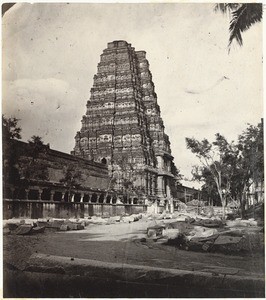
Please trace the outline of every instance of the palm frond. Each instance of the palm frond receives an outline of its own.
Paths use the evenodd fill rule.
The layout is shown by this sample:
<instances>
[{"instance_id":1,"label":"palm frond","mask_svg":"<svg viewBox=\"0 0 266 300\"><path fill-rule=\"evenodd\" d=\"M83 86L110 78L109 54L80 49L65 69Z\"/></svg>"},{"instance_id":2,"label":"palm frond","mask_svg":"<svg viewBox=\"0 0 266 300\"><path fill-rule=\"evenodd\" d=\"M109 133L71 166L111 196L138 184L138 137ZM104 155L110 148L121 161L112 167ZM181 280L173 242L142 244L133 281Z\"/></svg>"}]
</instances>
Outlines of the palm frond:
<instances>
[{"instance_id":1,"label":"palm frond","mask_svg":"<svg viewBox=\"0 0 266 300\"><path fill-rule=\"evenodd\" d=\"M216 5L215 3L214 10L216 12L221 12L225 14L228 10L228 5L225 3L217 3Z\"/></svg>"},{"instance_id":2,"label":"palm frond","mask_svg":"<svg viewBox=\"0 0 266 300\"><path fill-rule=\"evenodd\" d=\"M247 4L243 4L237 9L233 11L232 12L232 18L230 22L229 32L230 30L229 44L228 46L230 51L230 47L234 39L238 42L239 46L243 44L241 33L247 30L253 25L258 22L262 21L262 4L252 3L253 4L248 3Z\"/></svg>"},{"instance_id":3,"label":"palm frond","mask_svg":"<svg viewBox=\"0 0 266 300\"><path fill-rule=\"evenodd\" d=\"M241 4L237 3L217 3L216 5L215 3L214 10L216 12L222 12L224 14L228 12L230 12L234 10L235 10L241 6Z\"/></svg>"}]
</instances>

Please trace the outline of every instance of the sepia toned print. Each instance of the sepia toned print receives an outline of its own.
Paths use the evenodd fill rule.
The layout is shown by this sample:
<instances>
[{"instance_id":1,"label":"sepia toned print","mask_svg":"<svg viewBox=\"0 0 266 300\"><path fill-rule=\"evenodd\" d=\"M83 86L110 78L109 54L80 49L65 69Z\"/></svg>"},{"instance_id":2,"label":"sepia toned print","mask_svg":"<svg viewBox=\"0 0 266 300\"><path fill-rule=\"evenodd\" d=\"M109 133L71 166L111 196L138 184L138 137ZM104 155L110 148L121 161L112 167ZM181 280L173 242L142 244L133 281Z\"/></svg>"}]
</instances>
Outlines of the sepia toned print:
<instances>
[{"instance_id":1,"label":"sepia toned print","mask_svg":"<svg viewBox=\"0 0 266 300\"><path fill-rule=\"evenodd\" d=\"M3 167L3 295L7 298L104 298L249 297L265 297L264 246L264 163L262 91L262 4L177 3L32 3L3 4L2 8L3 50L3 114L2 119Z\"/></svg>"}]
</instances>

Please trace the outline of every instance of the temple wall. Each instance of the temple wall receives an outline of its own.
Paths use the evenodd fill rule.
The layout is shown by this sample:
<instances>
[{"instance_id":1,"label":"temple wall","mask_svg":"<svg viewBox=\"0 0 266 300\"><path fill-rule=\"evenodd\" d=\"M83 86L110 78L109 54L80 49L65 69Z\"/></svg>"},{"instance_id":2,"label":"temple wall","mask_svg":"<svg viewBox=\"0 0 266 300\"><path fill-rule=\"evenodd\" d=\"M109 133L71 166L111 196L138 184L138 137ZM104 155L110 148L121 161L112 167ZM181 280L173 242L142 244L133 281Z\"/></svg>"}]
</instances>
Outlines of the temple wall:
<instances>
[{"instance_id":1,"label":"temple wall","mask_svg":"<svg viewBox=\"0 0 266 300\"><path fill-rule=\"evenodd\" d=\"M134 214L143 213L147 211L147 205L129 204L111 204L81 203L75 203L53 202L49 201L27 200L16 200L4 199L3 204L3 219L18 218L29 218L33 219L42 218L85 218L91 216L114 216L126 214Z\"/></svg>"},{"instance_id":2,"label":"temple wall","mask_svg":"<svg viewBox=\"0 0 266 300\"><path fill-rule=\"evenodd\" d=\"M76 170L80 172L81 176L80 177L79 182L82 186L93 189L98 189L102 190L107 189L110 179L108 173L107 166L101 163L98 163L51 149L47 149L44 153L40 153L35 161L32 165L32 168L36 168L40 165L48 170L48 182L53 183L60 183L60 181L65 175L68 167L72 166L71 167ZM31 152L29 151L28 144L20 141L14 141L14 147L18 149L18 157L20 173L23 173L23 170L27 168L32 161ZM32 179L37 179L32 176L31 180Z\"/></svg>"}]
</instances>

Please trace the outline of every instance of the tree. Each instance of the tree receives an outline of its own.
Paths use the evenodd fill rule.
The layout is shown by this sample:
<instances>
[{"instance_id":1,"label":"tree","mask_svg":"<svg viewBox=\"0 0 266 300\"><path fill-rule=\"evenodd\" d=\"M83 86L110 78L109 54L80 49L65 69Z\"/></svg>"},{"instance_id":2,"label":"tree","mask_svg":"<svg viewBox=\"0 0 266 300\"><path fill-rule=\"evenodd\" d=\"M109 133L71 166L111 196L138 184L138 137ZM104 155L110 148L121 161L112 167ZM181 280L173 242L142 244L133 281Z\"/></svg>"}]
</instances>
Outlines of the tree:
<instances>
[{"instance_id":1,"label":"tree","mask_svg":"<svg viewBox=\"0 0 266 300\"><path fill-rule=\"evenodd\" d=\"M45 160L45 156L43 160L40 154L46 155L49 148L49 145L44 144L41 137L33 135L29 141L23 156L22 154L18 161L18 165L20 176L20 185L28 186L32 180L37 181L45 181L49 180L49 174L46 161Z\"/></svg>"},{"instance_id":2,"label":"tree","mask_svg":"<svg viewBox=\"0 0 266 300\"><path fill-rule=\"evenodd\" d=\"M139 178L143 175L143 170L137 169L134 163L130 160L126 154L122 154L118 159L117 157L115 169L112 175L111 181L114 182L113 187L118 193L123 195L123 201L127 200L131 197L136 197L139 199L141 199L145 193L145 189L137 183Z\"/></svg>"},{"instance_id":3,"label":"tree","mask_svg":"<svg viewBox=\"0 0 266 300\"><path fill-rule=\"evenodd\" d=\"M204 184L201 189L202 195L202 199L206 201L208 201L209 205L216 205L220 206L221 205L221 201L218 193L216 185L213 179L212 174L206 167L202 167L194 166L192 170L193 180L199 181L200 182L204 182Z\"/></svg>"},{"instance_id":4,"label":"tree","mask_svg":"<svg viewBox=\"0 0 266 300\"><path fill-rule=\"evenodd\" d=\"M228 43L229 52L233 40L236 40L239 45L242 46L243 42L241 33L249 29L253 25L258 22L261 22L262 19L263 9L262 3L220 3L215 5L215 12L219 11L223 13L229 13L230 17L231 17L229 29L230 36L229 37L229 45Z\"/></svg>"},{"instance_id":5,"label":"tree","mask_svg":"<svg viewBox=\"0 0 266 300\"><path fill-rule=\"evenodd\" d=\"M21 139L21 128L19 127L18 126L19 119L15 118L16 117L6 118L3 114L2 117L2 130L3 142L9 142L10 140L17 139Z\"/></svg>"},{"instance_id":6,"label":"tree","mask_svg":"<svg viewBox=\"0 0 266 300\"><path fill-rule=\"evenodd\" d=\"M259 183L262 184L264 180L264 167L263 132L263 124L259 123L257 126L249 125L245 131L238 137L238 141L236 146L235 161L234 173L232 178L231 189L231 193L234 198L238 199L241 205L241 214L243 218L245 214L245 208L247 200L246 195L252 185L258 186Z\"/></svg>"},{"instance_id":7,"label":"tree","mask_svg":"<svg viewBox=\"0 0 266 300\"><path fill-rule=\"evenodd\" d=\"M216 138L214 142L210 143L207 139L203 139L201 142L196 140L195 138L186 138L187 148L191 150L191 152L195 154L200 161L202 166L198 166L194 170L198 177L198 180L206 180L206 171L210 172L208 178L214 182L217 189L218 194L220 198L223 209L223 218L225 214L226 199L230 191L231 178L233 173L233 169L232 165L234 157L234 149L232 144L228 143L226 139L221 135L218 132L215 136Z\"/></svg>"},{"instance_id":8,"label":"tree","mask_svg":"<svg viewBox=\"0 0 266 300\"><path fill-rule=\"evenodd\" d=\"M72 190L79 187L80 186L80 182L82 178L82 174L81 173L76 166L72 165L71 165L66 168L65 167L64 176L60 181L62 183L67 187L68 191L68 202L71 202Z\"/></svg>"},{"instance_id":9,"label":"tree","mask_svg":"<svg viewBox=\"0 0 266 300\"><path fill-rule=\"evenodd\" d=\"M29 153L32 158L32 162L33 162L38 158L41 153L45 153L48 150L49 146L50 145L45 145L40 136L37 136L33 135L30 140L28 140L29 149Z\"/></svg>"},{"instance_id":10,"label":"tree","mask_svg":"<svg viewBox=\"0 0 266 300\"><path fill-rule=\"evenodd\" d=\"M19 179L19 173L17 168L17 164L19 153L18 155L18 150L14 145L15 139L21 139L21 129L18 125L19 120L13 117L11 118L7 118L2 114L2 123L3 151L3 181L5 185L10 183L15 184Z\"/></svg>"}]
</instances>

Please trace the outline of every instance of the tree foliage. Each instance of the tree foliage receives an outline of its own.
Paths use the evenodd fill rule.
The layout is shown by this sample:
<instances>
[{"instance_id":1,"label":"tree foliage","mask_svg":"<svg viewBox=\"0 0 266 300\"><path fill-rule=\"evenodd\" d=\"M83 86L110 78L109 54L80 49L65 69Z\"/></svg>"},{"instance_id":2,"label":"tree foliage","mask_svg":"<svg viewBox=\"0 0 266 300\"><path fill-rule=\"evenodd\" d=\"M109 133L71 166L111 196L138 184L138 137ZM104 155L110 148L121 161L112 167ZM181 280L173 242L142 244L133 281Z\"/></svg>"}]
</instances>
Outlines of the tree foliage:
<instances>
[{"instance_id":1,"label":"tree foliage","mask_svg":"<svg viewBox=\"0 0 266 300\"><path fill-rule=\"evenodd\" d=\"M18 149L14 147L14 139L21 139L21 129L18 125L19 120L13 117L7 118L2 114L2 123L3 153L3 183L6 184L10 183L13 184L17 183L19 180L19 173L17 163L19 153Z\"/></svg>"},{"instance_id":2,"label":"tree foliage","mask_svg":"<svg viewBox=\"0 0 266 300\"><path fill-rule=\"evenodd\" d=\"M264 157L263 134L263 124L261 123L257 126L249 125L245 131L238 137L238 141L236 145L235 165L234 174L232 180L232 184L231 193L234 198L239 200L242 206L242 212L246 203L246 194L249 190L252 185L256 186L264 181Z\"/></svg>"},{"instance_id":3,"label":"tree foliage","mask_svg":"<svg viewBox=\"0 0 266 300\"><path fill-rule=\"evenodd\" d=\"M217 201L217 193L224 208L226 204L226 200L238 200L241 206L243 212L246 201L246 195L251 185L256 185L261 184L264 180L264 157L263 134L263 124L261 123L256 126L250 125L247 128L238 138L238 142L228 142L225 137L217 133L215 136L215 141L211 143L206 139L199 141L194 138L186 138L187 148L198 157L201 164L192 168L193 179L204 183L203 189L206 197L211 197Z\"/></svg>"},{"instance_id":4,"label":"tree foliage","mask_svg":"<svg viewBox=\"0 0 266 300\"><path fill-rule=\"evenodd\" d=\"M230 32L228 48L229 48L229 52L232 43L235 39L239 45L242 46L243 42L242 36L242 32L247 31L250 27L258 22L261 22L263 13L263 7L261 3L220 3L215 5L215 11L219 11L223 13L229 13L231 18L229 28L229 34Z\"/></svg>"},{"instance_id":5,"label":"tree foliage","mask_svg":"<svg viewBox=\"0 0 266 300\"><path fill-rule=\"evenodd\" d=\"M19 119L15 118L16 117L6 118L3 114L2 117L2 131L3 141L4 143L14 139L21 139L21 127L18 126Z\"/></svg>"},{"instance_id":6,"label":"tree foliage","mask_svg":"<svg viewBox=\"0 0 266 300\"><path fill-rule=\"evenodd\" d=\"M211 183L215 185L223 207L225 207L226 203L226 198L229 192L230 188L231 179L233 172L232 164L234 153L233 149L233 145L226 140L225 137L217 133L215 136L215 140L212 144L206 139L199 141L194 138L186 138L187 148L191 150L192 153L196 154L201 164L200 166L195 166L193 170L194 179L205 182L205 184Z\"/></svg>"},{"instance_id":7,"label":"tree foliage","mask_svg":"<svg viewBox=\"0 0 266 300\"><path fill-rule=\"evenodd\" d=\"M33 135L29 141L28 139L28 144L29 154L32 158L33 162L34 161L38 158L41 153L46 153L49 148L49 145L45 145L42 139L42 137Z\"/></svg>"},{"instance_id":8,"label":"tree foliage","mask_svg":"<svg viewBox=\"0 0 266 300\"><path fill-rule=\"evenodd\" d=\"M78 166L70 165L64 170L64 177L60 179L60 182L64 184L67 187L68 191L68 200L70 203L71 197L71 193L73 189L76 189L80 187L82 178L82 174Z\"/></svg>"}]
</instances>

